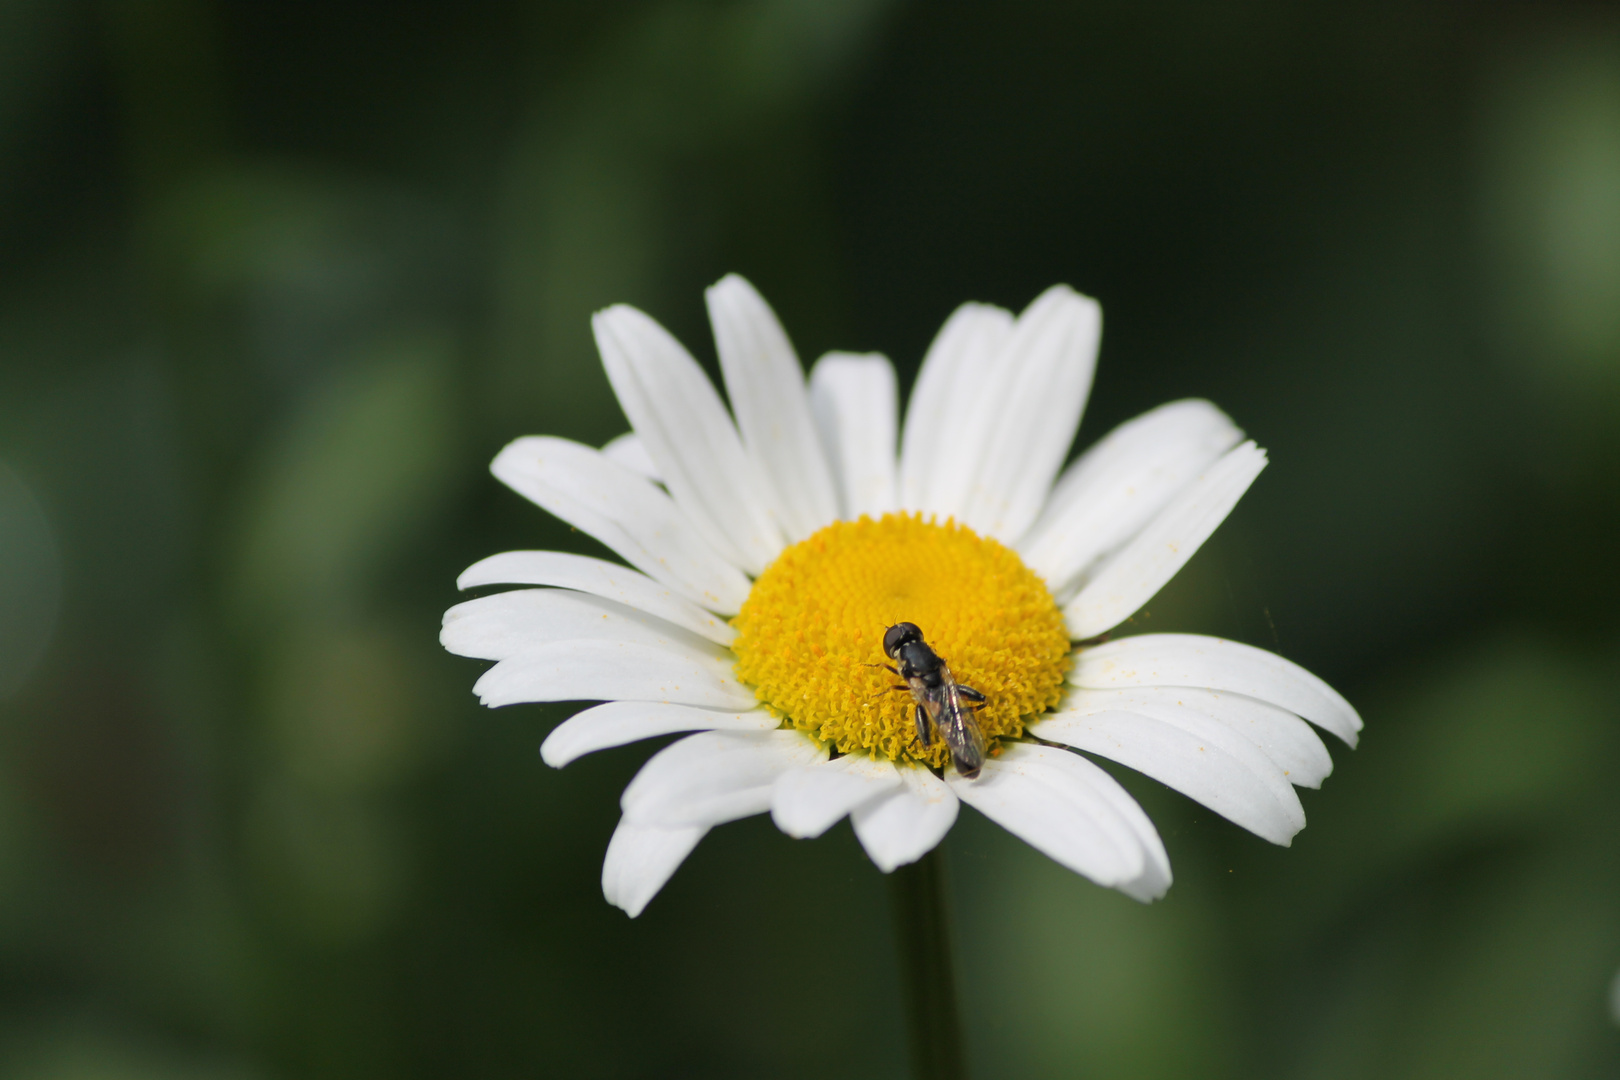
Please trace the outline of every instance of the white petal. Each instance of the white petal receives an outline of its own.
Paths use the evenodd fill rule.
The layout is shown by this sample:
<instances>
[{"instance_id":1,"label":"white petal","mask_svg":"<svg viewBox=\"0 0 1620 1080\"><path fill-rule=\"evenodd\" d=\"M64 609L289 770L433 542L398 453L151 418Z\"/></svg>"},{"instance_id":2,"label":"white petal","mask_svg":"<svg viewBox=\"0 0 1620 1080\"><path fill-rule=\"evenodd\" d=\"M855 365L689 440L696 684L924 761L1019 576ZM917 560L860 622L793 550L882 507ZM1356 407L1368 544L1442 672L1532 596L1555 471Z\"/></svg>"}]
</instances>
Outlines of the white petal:
<instances>
[{"instance_id":1,"label":"white petal","mask_svg":"<svg viewBox=\"0 0 1620 1080\"><path fill-rule=\"evenodd\" d=\"M897 768L904 786L893 793L858 807L850 813L854 831L874 864L885 873L915 861L938 845L955 822L959 807L958 799L946 784L926 769L918 767Z\"/></svg>"},{"instance_id":2,"label":"white petal","mask_svg":"<svg viewBox=\"0 0 1620 1080\"><path fill-rule=\"evenodd\" d=\"M602 884L605 899L634 918L639 915L708 831L704 826L665 828L636 825L622 818L609 843L603 867Z\"/></svg>"},{"instance_id":3,"label":"white petal","mask_svg":"<svg viewBox=\"0 0 1620 1080\"><path fill-rule=\"evenodd\" d=\"M525 437L511 443L495 458L490 470L502 482L562 520L591 535L651 577L678 590L700 605L724 615L737 612L751 585L744 574L714 551L665 492L643 477L601 455L599 451L567 440L550 437Z\"/></svg>"},{"instance_id":4,"label":"white petal","mask_svg":"<svg viewBox=\"0 0 1620 1080\"><path fill-rule=\"evenodd\" d=\"M810 400L819 433L831 459L841 501L841 516L847 520L866 515L876 518L897 508L896 486L897 386L893 367L883 355L828 353L815 363L810 376Z\"/></svg>"},{"instance_id":5,"label":"white petal","mask_svg":"<svg viewBox=\"0 0 1620 1080\"><path fill-rule=\"evenodd\" d=\"M623 465L655 482L662 482L661 477L642 439L632 430L611 440L601 448L604 456Z\"/></svg>"},{"instance_id":6,"label":"white petal","mask_svg":"<svg viewBox=\"0 0 1620 1080\"><path fill-rule=\"evenodd\" d=\"M802 366L774 313L746 279L732 273L705 291L725 386L746 448L762 469L775 494L783 528L790 541L801 540L837 518L837 498L827 457L814 428Z\"/></svg>"},{"instance_id":7,"label":"white petal","mask_svg":"<svg viewBox=\"0 0 1620 1080\"><path fill-rule=\"evenodd\" d=\"M727 622L636 570L600 559L568 553L548 551L512 551L488 557L468 568L457 580L458 589L505 584L552 586L601 596L662 619L722 645L731 645L736 633Z\"/></svg>"},{"instance_id":8,"label":"white petal","mask_svg":"<svg viewBox=\"0 0 1620 1080\"><path fill-rule=\"evenodd\" d=\"M1306 721L1283 709L1238 694L1186 687L1136 687L1114 690L1073 690L1051 716L1070 713L1115 711L1155 713L1156 708L1167 705L1192 709L1223 723L1260 749L1295 786L1317 788L1332 771L1332 760L1320 737Z\"/></svg>"},{"instance_id":9,"label":"white petal","mask_svg":"<svg viewBox=\"0 0 1620 1080\"><path fill-rule=\"evenodd\" d=\"M691 653L728 666L735 661L731 653L719 645L664 620L606 598L572 590L546 588L514 590L482 597L455 605L444 614L440 642L452 654L500 661L548 643L587 639L655 646L674 652Z\"/></svg>"},{"instance_id":10,"label":"white petal","mask_svg":"<svg viewBox=\"0 0 1620 1080\"><path fill-rule=\"evenodd\" d=\"M710 731L684 738L659 752L645 764L622 794L621 805L627 820L639 824L712 826L769 810L774 782L786 770L827 759L828 749L798 730L776 730L764 732Z\"/></svg>"},{"instance_id":11,"label":"white petal","mask_svg":"<svg viewBox=\"0 0 1620 1080\"><path fill-rule=\"evenodd\" d=\"M1049 714L1028 729L1037 738L1060 743L1121 762L1196 800L1235 823L1276 844L1287 846L1305 823L1305 814L1291 784L1276 765L1250 742L1215 719L1179 706L1156 704L1153 713L1081 710Z\"/></svg>"},{"instance_id":12,"label":"white petal","mask_svg":"<svg viewBox=\"0 0 1620 1080\"><path fill-rule=\"evenodd\" d=\"M970 303L962 305L947 319L925 356L906 411L900 467L900 507L946 518L959 515L967 500L975 458L990 430L979 413L980 399L996 355L1012 332L1014 319L1009 311L990 305ZM970 428L974 438L964 438Z\"/></svg>"},{"instance_id":13,"label":"white petal","mask_svg":"<svg viewBox=\"0 0 1620 1080\"><path fill-rule=\"evenodd\" d=\"M1225 414L1206 401L1186 400L1166 404L1119 426L1085 452L1059 479L1039 520L1017 544L1020 554L1060 599L1095 561L1119 547L1157 515L1172 497L1241 440L1242 433Z\"/></svg>"},{"instance_id":14,"label":"white petal","mask_svg":"<svg viewBox=\"0 0 1620 1080\"><path fill-rule=\"evenodd\" d=\"M1099 767L1091 777L1094 792L1103 798L1129 827L1144 851L1144 863L1141 872L1134 878L1115 886L1122 893L1144 903L1161 898L1172 884L1172 876L1168 856L1155 827L1141 807L1121 785Z\"/></svg>"},{"instance_id":15,"label":"white petal","mask_svg":"<svg viewBox=\"0 0 1620 1080\"><path fill-rule=\"evenodd\" d=\"M1121 550L1106 562L1063 610L1072 637L1078 640L1093 637L1114 627L1134 613L1165 585L1217 528L1266 465L1266 456L1251 440L1231 450L1173 498L1167 506Z\"/></svg>"},{"instance_id":16,"label":"white petal","mask_svg":"<svg viewBox=\"0 0 1620 1080\"><path fill-rule=\"evenodd\" d=\"M1076 686L1098 689L1132 686L1179 686L1205 688L1239 694L1285 709L1332 733L1353 747L1363 722L1346 700L1318 677L1286 659L1248 645L1207 636L1178 634L1154 634L1128 637L1080 650L1068 680Z\"/></svg>"},{"instance_id":17,"label":"white petal","mask_svg":"<svg viewBox=\"0 0 1620 1080\"><path fill-rule=\"evenodd\" d=\"M891 762L876 759L856 752L819 764L789 770L778 777L772 796L771 809L773 820L783 832L796 838L812 838L820 835L845 815L889 792L900 789L903 784L899 771Z\"/></svg>"},{"instance_id":18,"label":"white petal","mask_svg":"<svg viewBox=\"0 0 1620 1080\"><path fill-rule=\"evenodd\" d=\"M589 753L661 735L704 730L774 730L780 722L763 708L727 712L661 702L613 701L583 710L556 727L543 742L540 752L545 763L555 768L560 768Z\"/></svg>"},{"instance_id":19,"label":"white petal","mask_svg":"<svg viewBox=\"0 0 1620 1080\"><path fill-rule=\"evenodd\" d=\"M1101 311L1095 301L1064 286L1055 286L1041 295L1022 313L995 361L991 378L980 387L973 407L977 422L988 428L973 459L972 484L960 519L977 531L1010 543L1023 535L1038 516L1072 444L1092 382L1101 330Z\"/></svg>"},{"instance_id":20,"label":"white petal","mask_svg":"<svg viewBox=\"0 0 1620 1080\"><path fill-rule=\"evenodd\" d=\"M1135 802L1099 766L1066 750L1020 743L1003 743L1001 755L987 759L979 778L971 782L953 774L949 782L961 799L1061 864L1103 886L1119 888L1138 899L1157 899L1169 885L1168 860L1155 830Z\"/></svg>"},{"instance_id":21,"label":"white petal","mask_svg":"<svg viewBox=\"0 0 1620 1080\"><path fill-rule=\"evenodd\" d=\"M711 708L745 711L758 704L752 692L738 682L730 665L687 651L642 644L587 639L556 642L531 648L498 663L483 674L472 689L489 708L528 702L595 700L667 701Z\"/></svg>"},{"instance_id":22,"label":"white petal","mask_svg":"<svg viewBox=\"0 0 1620 1080\"><path fill-rule=\"evenodd\" d=\"M592 323L604 368L620 402L662 480L677 503L713 548L752 573L758 573L782 548L782 536L771 515L769 493L763 477L745 453L740 438L713 384L684 347L651 317L628 305L616 305L594 315Z\"/></svg>"}]
</instances>

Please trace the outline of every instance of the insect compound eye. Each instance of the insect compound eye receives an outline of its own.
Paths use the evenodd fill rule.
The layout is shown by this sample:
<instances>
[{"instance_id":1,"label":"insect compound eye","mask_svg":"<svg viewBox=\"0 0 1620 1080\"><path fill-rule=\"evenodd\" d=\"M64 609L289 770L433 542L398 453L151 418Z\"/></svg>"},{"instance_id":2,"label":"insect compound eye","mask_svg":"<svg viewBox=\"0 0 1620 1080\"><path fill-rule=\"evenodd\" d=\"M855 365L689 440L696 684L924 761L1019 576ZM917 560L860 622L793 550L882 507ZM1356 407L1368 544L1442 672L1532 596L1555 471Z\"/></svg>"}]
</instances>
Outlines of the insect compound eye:
<instances>
[{"instance_id":1,"label":"insect compound eye","mask_svg":"<svg viewBox=\"0 0 1620 1080\"><path fill-rule=\"evenodd\" d=\"M903 622L888 628L884 636L883 647L886 654L892 658L903 645L922 640L921 630L914 624L907 622Z\"/></svg>"}]
</instances>

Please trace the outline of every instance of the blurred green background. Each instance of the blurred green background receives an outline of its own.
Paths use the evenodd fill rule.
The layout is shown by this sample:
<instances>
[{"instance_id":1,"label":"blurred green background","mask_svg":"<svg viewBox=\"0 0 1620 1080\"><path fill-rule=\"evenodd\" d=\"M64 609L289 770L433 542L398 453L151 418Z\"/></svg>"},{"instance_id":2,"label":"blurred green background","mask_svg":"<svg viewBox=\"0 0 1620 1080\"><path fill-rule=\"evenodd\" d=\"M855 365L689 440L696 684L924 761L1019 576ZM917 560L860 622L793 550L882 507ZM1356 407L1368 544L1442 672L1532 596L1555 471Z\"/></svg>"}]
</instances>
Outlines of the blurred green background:
<instances>
[{"instance_id":1,"label":"blurred green background","mask_svg":"<svg viewBox=\"0 0 1620 1080\"><path fill-rule=\"evenodd\" d=\"M788 841L761 818L716 830L638 921L603 903L597 877L621 788L649 751L627 747L551 772L535 747L568 706L480 710L469 690L480 665L443 654L435 634L462 567L505 548L592 548L491 479L486 462L514 436L551 431L599 444L625 429L588 339L591 310L629 300L663 320L713 369L700 289L735 269L772 299L806 360L830 348L884 351L908 383L935 328L966 298L1019 307L1056 280L1099 297L1107 315L1102 364L1080 442L1162 400L1209 396L1270 450L1273 465L1209 546L1134 627L1229 634L1301 661L1345 692L1368 720L1361 750L1344 750L1292 850L1275 849L1148 780L1117 770L1159 823L1178 875L1168 900L1145 908L1069 874L967 810L949 839L968 1045L976 1077L1288 1078L1611 1077L1620 1074L1620 1034L1605 1005L1620 942L1620 11L1562 3L946 3L810 0L505 3L0 0L0 1075L26 1080L580 1076L893 1077L905 1074L904 1042L885 887L844 825L817 842Z\"/></svg>"}]
</instances>

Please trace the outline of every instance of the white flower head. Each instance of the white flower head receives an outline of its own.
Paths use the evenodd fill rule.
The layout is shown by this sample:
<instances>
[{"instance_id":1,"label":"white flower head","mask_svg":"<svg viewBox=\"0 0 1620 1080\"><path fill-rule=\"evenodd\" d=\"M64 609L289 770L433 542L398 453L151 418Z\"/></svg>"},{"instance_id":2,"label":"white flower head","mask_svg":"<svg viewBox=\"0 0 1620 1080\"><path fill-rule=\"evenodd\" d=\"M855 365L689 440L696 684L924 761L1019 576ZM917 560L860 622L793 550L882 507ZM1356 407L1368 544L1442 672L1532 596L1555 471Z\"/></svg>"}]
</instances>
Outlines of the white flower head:
<instances>
[{"instance_id":1,"label":"white flower head","mask_svg":"<svg viewBox=\"0 0 1620 1080\"><path fill-rule=\"evenodd\" d=\"M1145 605L1207 539L1267 463L1264 453L1209 402L1174 401L1120 426L1063 469L1091 384L1102 319L1096 302L1057 285L1019 314L969 303L950 316L926 355L901 432L894 369L883 356L828 353L806 378L777 317L747 281L731 275L706 294L730 410L696 362L654 319L623 305L596 314L593 326L609 379L634 430L599 450L550 436L517 439L491 465L503 483L615 551L629 566L555 551L504 552L468 568L458 586L525 585L460 604L446 612L441 640L450 652L497 662L474 685L484 704L602 700L556 727L541 752L557 768L591 751L669 733L694 732L651 757L627 788L602 875L606 899L637 916L710 827L765 811L791 837L816 837L847 815L871 860L885 872L918 859L941 841L965 801L1071 870L1145 902L1164 895L1172 876L1156 829L1127 791L1079 751L1112 759L1157 779L1266 839L1285 846L1306 821L1294 785L1317 787L1333 765L1312 724L1354 746L1362 721L1341 695L1294 663L1244 644L1194 635L1148 634L1088 645ZM884 631L901 621L917 624L956 678L986 698L973 717L991 749L975 778L965 777L885 666Z\"/></svg>"}]
</instances>

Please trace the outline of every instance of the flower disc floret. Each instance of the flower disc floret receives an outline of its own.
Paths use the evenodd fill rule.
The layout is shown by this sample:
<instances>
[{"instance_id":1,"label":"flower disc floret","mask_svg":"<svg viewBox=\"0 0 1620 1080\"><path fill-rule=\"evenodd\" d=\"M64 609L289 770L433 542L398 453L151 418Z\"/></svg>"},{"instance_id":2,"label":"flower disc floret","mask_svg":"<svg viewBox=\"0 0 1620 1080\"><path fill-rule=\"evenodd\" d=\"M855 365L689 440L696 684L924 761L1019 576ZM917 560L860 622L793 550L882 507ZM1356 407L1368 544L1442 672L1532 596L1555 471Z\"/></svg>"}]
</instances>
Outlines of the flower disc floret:
<instances>
[{"instance_id":1,"label":"flower disc floret","mask_svg":"<svg viewBox=\"0 0 1620 1080\"><path fill-rule=\"evenodd\" d=\"M782 552L757 579L735 620L737 673L778 716L845 753L864 751L888 760L912 760L940 769L950 757L938 738L927 748L916 739L913 700L883 666L891 663L881 648L886 628L905 620L916 624L959 682L979 690L988 700L976 718L988 742L1021 735L1026 720L1058 703L1072 650L1062 614L1043 581L1009 548L952 521L941 524L917 514L894 514L833 523Z\"/></svg>"}]
</instances>

